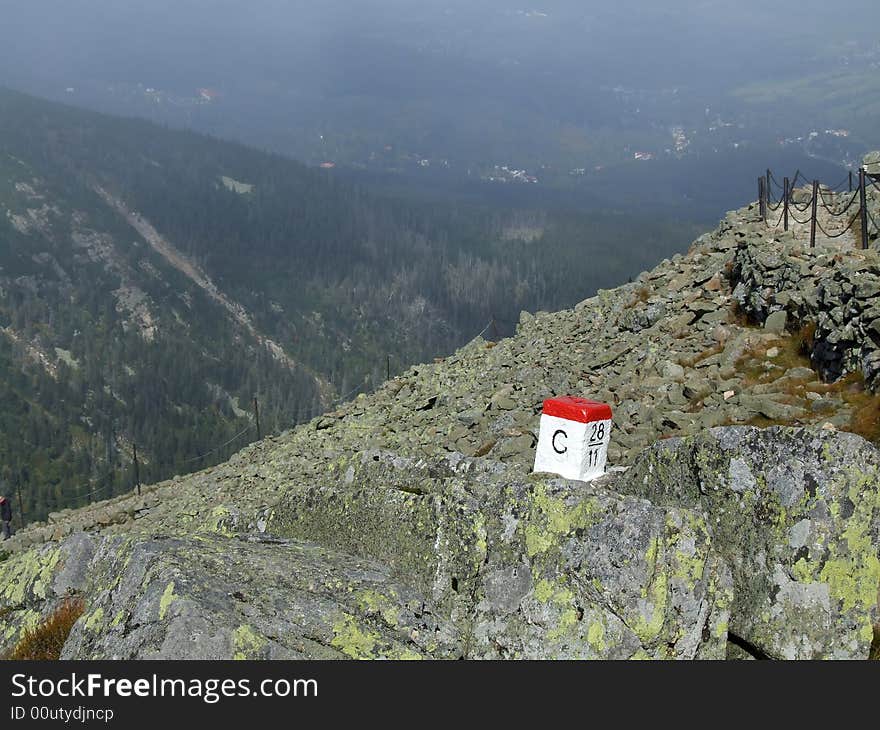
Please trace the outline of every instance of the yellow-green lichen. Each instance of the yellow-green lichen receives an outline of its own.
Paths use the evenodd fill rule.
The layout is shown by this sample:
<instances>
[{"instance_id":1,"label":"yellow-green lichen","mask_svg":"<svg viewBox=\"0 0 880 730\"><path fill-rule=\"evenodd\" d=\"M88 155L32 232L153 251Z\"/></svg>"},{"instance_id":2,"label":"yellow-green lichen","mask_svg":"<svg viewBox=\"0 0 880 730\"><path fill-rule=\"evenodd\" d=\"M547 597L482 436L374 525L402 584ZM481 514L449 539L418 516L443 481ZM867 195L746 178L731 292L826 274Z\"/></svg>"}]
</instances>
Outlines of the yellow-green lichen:
<instances>
[{"instance_id":1,"label":"yellow-green lichen","mask_svg":"<svg viewBox=\"0 0 880 730\"><path fill-rule=\"evenodd\" d=\"M572 628L578 624L579 620L577 612L574 608L567 608L559 614L556 625L547 632L547 638L552 641L557 640L569 632Z\"/></svg>"},{"instance_id":2,"label":"yellow-green lichen","mask_svg":"<svg viewBox=\"0 0 880 730\"><path fill-rule=\"evenodd\" d=\"M667 585L667 574L665 569L655 575L654 580L650 587L649 593L650 597L648 604L651 608L650 618L646 620L642 615L638 614L632 624L633 631L645 643L651 642L658 637L663 627L668 596Z\"/></svg>"},{"instance_id":3,"label":"yellow-green lichen","mask_svg":"<svg viewBox=\"0 0 880 730\"><path fill-rule=\"evenodd\" d=\"M337 648L343 653L354 659L373 658L378 636L375 632L362 629L354 617L348 614L343 614L341 618L334 624L333 629L334 636L330 644Z\"/></svg>"},{"instance_id":4,"label":"yellow-green lichen","mask_svg":"<svg viewBox=\"0 0 880 730\"><path fill-rule=\"evenodd\" d=\"M166 587L160 599L159 606L159 616L160 620L164 619L171 604L178 597L174 592L175 584L172 580Z\"/></svg>"},{"instance_id":5,"label":"yellow-green lichen","mask_svg":"<svg viewBox=\"0 0 880 730\"><path fill-rule=\"evenodd\" d=\"M671 570L671 577L680 579L686 584L689 590L694 590L698 582L702 580L705 569L705 561L701 554L698 546L686 548L679 548L677 543L672 552Z\"/></svg>"},{"instance_id":6,"label":"yellow-green lichen","mask_svg":"<svg viewBox=\"0 0 880 730\"><path fill-rule=\"evenodd\" d=\"M48 591L55 573L55 569L61 558L61 551L57 549L50 551L48 555L43 556L41 568L33 585L32 592L35 597L43 599L48 598Z\"/></svg>"},{"instance_id":7,"label":"yellow-green lichen","mask_svg":"<svg viewBox=\"0 0 880 730\"><path fill-rule=\"evenodd\" d=\"M6 605L17 606L25 603L29 594L38 599L46 599L49 595L51 583L57 566L61 558L61 551L56 548L48 550L42 549L30 550L0 564L0 585L5 586L1 595Z\"/></svg>"},{"instance_id":8,"label":"yellow-green lichen","mask_svg":"<svg viewBox=\"0 0 880 730\"><path fill-rule=\"evenodd\" d=\"M564 500L552 498L547 494L546 487L539 485L532 496L534 511L524 531L527 553L530 557L546 552L559 543L559 538L568 534L574 529L588 527L591 523L591 517L597 508L593 500L586 499L572 506L567 505Z\"/></svg>"},{"instance_id":9,"label":"yellow-green lichen","mask_svg":"<svg viewBox=\"0 0 880 730\"><path fill-rule=\"evenodd\" d=\"M809 583L814 582L814 576L813 571L808 561L802 557L797 560L791 567L791 574L796 580L802 583Z\"/></svg>"},{"instance_id":10,"label":"yellow-green lichen","mask_svg":"<svg viewBox=\"0 0 880 730\"><path fill-rule=\"evenodd\" d=\"M371 589L359 591L356 595L358 608L368 613L377 614L381 615L384 621L391 627L397 627L399 618L399 608L394 599L387 597L376 591Z\"/></svg>"},{"instance_id":11,"label":"yellow-green lichen","mask_svg":"<svg viewBox=\"0 0 880 730\"><path fill-rule=\"evenodd\" d=\"M389 653L389 659L406 661L423 660L425 657L421 654L411 649L407 648L400 650L396 650Z\"/></svg>"},{"instance_id":12,"label":"yellow-green lichen","mask_svg":"<svg viewBox=\"0 0 880 730\"><path fill-rule=\"evenodd\" d=\"M478 512L474 522L474 532L476 536L476 546L480 556L485 556L488 550L487 537L487 532L485 524L485 519L482 513Z\"/></svg>"},{"instance_id":13,"label":"yellow-green lichen","mask_svg":"<svg viewBox=\"0 0 880 730\"><path fill-rule=\"evenodd\" d=\"M605 639L605 628L603 623L599 619L590 624L587 634L587 640L590 646L597 652L602 653L608 648Z\"/></svg>"},{"instance_id":14,"label":"yellow-green lichen","mask_svg":"<svg viewBox=\"0 0 880 730\"><path fill-rule=\"evenodd\" d=\"M848 611L856 607L869 611L877 603L877 592L880 585L880 561L871 543L870 535L867 530L867 525L856 519L851 519L843 535L847 544L846 554L840 554L827 561L820 572L819 579L828 584L832 596L840 600L843 611Z\"/></svg>"},{"instance_id":15,"label":"yellow-green lichen","mask_svg":"<svg viewBox=\"0 0 880 730\"><path fill-rule=\"evenodd\" d=\"M660 546L660 538L655 537L650 540L648 548L645 555L645 561L648 566L653 566L656 564ZM642 593L643 597L647 597L647 586L643 588Z\"/></svg>"},{"instance_id":16,"label":"yellow-green lichen","mask_svg":"<svg viewBox=\"0 0 880 730\"><path fill-rule=\"evenodd\" d=\"M541 579L535 586L534 591L535 598L541 603L547 603L551 599L554 589L553 585L545 579Z\"/></svg>"},{"instance_id":17,"label":"yellow-green lichen","mask_svg":"<svg viewBox=\"0 0 880 730\"><path fill-rule=\"evenodd\" d=\"M556 613L555 625L547 631L547 637L551 640L557 640L570 631L580 620L579 614L575 607L575 597L571 590L563 584L559 583L555 585L546 579L541 579L535 585L534 592L535 598L541 603L551 605Z\"/></svg>"},{"instance_id":18,"label":"yellow-green lichen","mask_svg":"<svg viewBox=\"0 0 880 730\"><path fill-rule=\"evenodd\" d=\"M16 613L17 621L10 624L4 633L4 639L8 640L19 635L25 630L35 628L43 621L42 612L30 609Z\"/></svg>"},{"instance_id":19,"label":"yellow-green lichen","mask_svg":"<svg viewBox=\"0 0 880 730\"><path fill-rule=\"evenodd\" d=\"M228 521L231 516L229 508L224 505L220 505L211 510L208 518L205 523L205 529L211 532L225 536L232 536L233 532L228 525Z\"/></svg>"},{"instance_id":20,"label":"yellow-green lichen","mask_svg":"<svg viewBox=\"0 0 880 730\"><path fill-rule=\"evenodd\" d=\"M102 607L99 607L96 611L91 614L85 622L84 626L88 630L96 633L100 628L102 624L104 616L104 611Z\"/></svg>"},{"instance_id":21,"label":"yellow-green lichen","mask_svg":"<svg viewBox=\"0 0 880 730\"><path fill-rule=\"evenodd\" d=\"M639 612L630 623L631 628L641 640L643 644L649 643L657 638L661 632L665 621L665 615L668 598L668 572L666 567L659 567L664 555L664 546L660 538L652 538L645 556L646 563L653 576L651 582L643 587L642 594L645 606L649 612L649 619Z\"/></svg>"},{"instance_id":22,"label":"yellow-green lichen","mask_svg":"<svg viewBox=\"0 0 880 730\"><path fill-rule=\"evenodd\" d=\"M258 658L268 642L266 638L256 632L250 625L244 624L236 629L233 633L233 660L242 660Z\"/></svg>"}]
</instances>

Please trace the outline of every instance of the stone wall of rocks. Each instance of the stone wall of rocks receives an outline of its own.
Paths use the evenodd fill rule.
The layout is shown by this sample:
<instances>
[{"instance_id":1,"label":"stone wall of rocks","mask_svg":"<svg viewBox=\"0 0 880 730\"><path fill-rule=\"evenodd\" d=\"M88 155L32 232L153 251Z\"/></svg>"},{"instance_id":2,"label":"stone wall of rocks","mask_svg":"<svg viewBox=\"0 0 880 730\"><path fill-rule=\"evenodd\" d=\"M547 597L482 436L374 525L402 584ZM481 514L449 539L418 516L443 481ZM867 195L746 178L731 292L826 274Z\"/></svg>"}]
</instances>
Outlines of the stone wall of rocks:
<instances>
[{"instance_id":1,"label":"stone wall of rocks","mask_svg":"<svg viewBox=\"0 0 880 730\"><path fill-rule=\"evenodd\" d=\"M829 248L811 249L798 242L783 237L772 247L753 247L743 240L735 255L733 276L735 281L734 296L742 309L756 322L765 323L772 317L770 325L786 327L790 332L809 325L815 326L811 356L812 364L825 380L833 381L850 372L861 371L872 391L880 388L880 252L873 250L842 251Z\"/></svg>"},{"instance_id":2,"label":"stone wall of rocks","mask_svg":"<svg viewBox=\"0 0 880 730\"><path fill-rule=\"evenodd\" d=\"M815 327L811 358L814 367L826 381L833 381L848 373L861 371L870 390L880 390L880 234L876 222L880 220L880 190L875 179L880 171L880 152L872 152L865 156L863 164L869 176L866 200L869 250L852 249L841 242L848 239L827 240L813 249L789 233L779 232L762 246L755 246L752 236L740 237L734 259L733 294L743 311L756 322L765 323L771 316L770 329L786 328L791 332L807 326ZM823 198L833 210L843 211L851 199L849 194L836 195L826 191ZM860 239L858 220L856 240Z\"/></svg>"}]
</instances>

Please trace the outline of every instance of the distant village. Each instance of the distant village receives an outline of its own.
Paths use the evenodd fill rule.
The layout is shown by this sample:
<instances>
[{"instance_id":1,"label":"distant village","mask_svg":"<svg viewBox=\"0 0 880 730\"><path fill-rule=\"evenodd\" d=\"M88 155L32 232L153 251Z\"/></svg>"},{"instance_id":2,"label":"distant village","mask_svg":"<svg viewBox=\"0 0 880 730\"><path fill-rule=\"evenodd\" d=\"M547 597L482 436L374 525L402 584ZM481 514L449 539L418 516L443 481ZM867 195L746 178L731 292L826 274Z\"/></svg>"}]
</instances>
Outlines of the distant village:
<instances>
[{"instance_id":1,"label":"distant village","mask_svg":"<svg viewBox=\"0 0 880 730\"><path fill-rule=\"evenodd\" d=\"M131 97L140 97L156 105L167 104L173 106L195 106L211 104L216 102L223 96L220 92L211 88L196 88L192 94L173 94L165 90L146 85L142 83L126 84L111 85L105 89L110 94L114 96ZM69 86L64 89L67 95L75 96L78 92L76 87Z\"/></svg>"},{"instance_id":2,"label":"distant village","mask_svg":"<svg viewBox=\"0 0 880 730\"><path fill-rule=\"evenodd\" d=\"M534 184L538 183L538 178L521 169L513 169L506 165L498 166L496 165L491 173L482 177L482 179L489 182L514 183L527 183Z\"/></svg>"},{"instance_id":3,"label":"distant village","mask_svg":"<svg viewBox=\"0 0 880 730\"><path fill-rule=\"evenodd\" d=\"M580 165L558 166L552 163L525 165L521 163L464 160L453 162L442 156L402 150L390 143L377 148L361 160L351 159L344 147L335 149L340 158L322 157L331 151L321 134L323 155L313 162L319 169L331 171L341 164L356 169L371 169L394 173L422 170L429 173L457 168L462 174L493 184L532 185L557 181L563 177L578 178L602 173L607 167L625 162L648 163L658 159L734 149L749 143L749 134L743 123L722 118L717 112L706 108L704 121L688 127L683 124L672 125L665 130L667 143L663 143L664 129L658 125L656 139L646 138L638 147L625 145L619 150L606 150L603 160L582 160ZM223 98L223 92L207 86L194 89L191 93L174 93L141 83L111 85L105 91L115 96L146 100L152 105L194 109L219 103ZM851 163L847 145L839 143L849 139L851 132L845 128L827 128L784 137L775 141L781 146L799 146L807 153L834 160L845 166ZM679 89L645 90L616 86L602 88L637 116L659 101L675 99ZM538 18L547 16L539 11L517 11L523 17ZM67 86L65 93L76 97L79 89Z\"/></svg>"}]
</instances>

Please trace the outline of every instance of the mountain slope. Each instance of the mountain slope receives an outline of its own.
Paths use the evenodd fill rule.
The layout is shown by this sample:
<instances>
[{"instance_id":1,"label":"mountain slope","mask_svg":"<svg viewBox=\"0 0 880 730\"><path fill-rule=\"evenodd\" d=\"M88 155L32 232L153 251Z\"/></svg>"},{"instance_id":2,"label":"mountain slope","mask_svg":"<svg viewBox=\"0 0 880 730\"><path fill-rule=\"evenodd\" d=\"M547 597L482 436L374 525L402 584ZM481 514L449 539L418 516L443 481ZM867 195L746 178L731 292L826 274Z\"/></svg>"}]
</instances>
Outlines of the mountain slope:
<instances>
[{"instance_id":1,"label":"mountain slope","mask_svg":"<svg viewBox=\"0 0 880 730\"><path fill-rule=\"evenodd\" d=\"M57 187L57 182L9 155L1 161L5 214L0 220L3 346L6 421L0 442L5 479L20 490L30 518L62 505L84 503L94 491L103 496L131 484L132 444L140 445L141 477L149 481L182 469L199 467L198 457L250 425L250 399L274 384L273 407L296 415L294 398L317 408L322 402L321 385L310 370L280 362L267 351L264 340L221 313L209 294L147 245L96 193L82 187L74 200Z\"/></svg>"},{"instance_id":2,"label":"mountain slope","mask_svg":"<svg viewBox=\"0 0 880 730\"><path fill-rule=\"evenodd\" d=\"M479 337L442 362L412 368L375 391L278 437L255 443L215 468L85 509L61 514L12 538L10 558L0 565L0 589L11 623L5 646L12 646L24 626L52 612L69 586L87 599L87 611L63 650L71 657L270 657L717 658L743 654L781 658L866 658L880 617L880 449L880 397L876 393L880 347L880 256L827 242L812 249L798 232L783 233L763 224L752 206L730 214L717 230L698 239L689 251L566 311L522 316L516 336L494 343ZM572 392L609 401L615 413L609 474L590 484L531 474L542 398ZM265 582L292 604L288 612L262 597ZM220 608L212 596L232 583L238 600ZM207 564L227 559L236 567L218 579ZM184 557L196 539L206 546L205 559ZM114 590L120 570L140 590ZM294 565L278 590L279 564ZM871 193L872 216L880 210L880 196Z\"/></svg>"},{"instance_id":3,"label":"mountain slope","mask_svg":"<svg viewBox=\"0 0 880 730\"><path fill-rule=\"evenodd\" d=\"M6 491L20 490L27 519L40 519L53 510L113 494L134 484L133 446L139 447L141 480L151 482L213 463L256 435L251 402L259 398L263 434L276 432L317 415L335 402L381 383L389 370L449 352L497 318L496 329L502 333L522 309L563 306L604 283L634 273L640 263L685 241L688 226L661 226L613 215L606 217L404 201L377 196L289 160L195 134L174 132L141 121L112 118L0 89L0 316L5 415L0 447ZM605 245L625 224L635 240L627 252Z\"/></svg>"}]
</instances>

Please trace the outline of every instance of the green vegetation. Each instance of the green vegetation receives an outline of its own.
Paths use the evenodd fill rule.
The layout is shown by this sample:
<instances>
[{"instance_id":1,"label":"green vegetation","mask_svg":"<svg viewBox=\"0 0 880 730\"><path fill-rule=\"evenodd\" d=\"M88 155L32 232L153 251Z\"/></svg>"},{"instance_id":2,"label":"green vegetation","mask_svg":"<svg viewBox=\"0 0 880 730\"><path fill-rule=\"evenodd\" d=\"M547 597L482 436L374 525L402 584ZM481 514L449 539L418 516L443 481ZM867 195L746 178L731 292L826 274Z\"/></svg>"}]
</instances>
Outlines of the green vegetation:
<instances>
[{"instance_id":1,"label":"green vegetation","mask_svg":"<svg viewBox=\"0 0 880 730\"><path fill-rule=\"evenodd\" d=\"M815 117L813 111L820 108L821 122L849 129L857 136L865 139L869 145L876 139L876 123L880 110L880 79L874 69L857 70L848 69L832 70L796 78L783 77L752 84L740 88L733 93L734 98L744 103L760 107L772 105L781 109L780 116L788 114L794 117L807 113L809 118Z\"/></svg>"}]
</instances>

